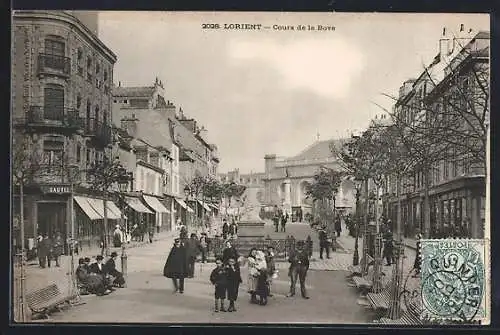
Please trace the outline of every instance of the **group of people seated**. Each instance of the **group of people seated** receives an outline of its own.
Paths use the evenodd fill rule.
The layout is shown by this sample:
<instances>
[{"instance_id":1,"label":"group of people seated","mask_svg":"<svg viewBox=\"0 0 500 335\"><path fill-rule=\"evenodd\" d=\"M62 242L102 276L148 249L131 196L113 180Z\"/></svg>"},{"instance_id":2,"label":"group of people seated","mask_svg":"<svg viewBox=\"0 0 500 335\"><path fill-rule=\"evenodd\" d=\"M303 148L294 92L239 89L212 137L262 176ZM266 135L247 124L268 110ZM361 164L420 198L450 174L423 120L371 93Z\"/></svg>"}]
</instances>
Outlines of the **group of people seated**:
<instances>
[{"instance_id":1,"label":"group of people seated","mask_svg":"<svg viewBox=\"0 0 500 335\"><path fill-rule=\"evenodd\" d=\"M103 262L104 258L100 254L96 258L96 262L92 263L91 262L90 258L80 258L78 267L76 270L76 276L81 295L91 294L95 294L99 296L106 295L116 290L114 288L122 288L126 284L122 273L117 270L115 261L118 256L116 252L112 252L110 257L105 263Z\"/></svg>"}]
</instances>

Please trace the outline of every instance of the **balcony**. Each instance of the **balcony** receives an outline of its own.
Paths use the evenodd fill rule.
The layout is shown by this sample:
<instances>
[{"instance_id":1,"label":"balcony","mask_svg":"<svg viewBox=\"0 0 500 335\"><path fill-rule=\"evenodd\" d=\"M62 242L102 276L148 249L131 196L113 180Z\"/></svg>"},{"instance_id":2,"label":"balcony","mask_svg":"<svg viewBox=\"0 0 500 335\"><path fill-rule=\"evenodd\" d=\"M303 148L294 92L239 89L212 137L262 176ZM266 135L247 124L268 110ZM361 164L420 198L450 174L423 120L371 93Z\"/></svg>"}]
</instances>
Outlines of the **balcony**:
<instances>
[{"instance_id":1,"label":"balcony","mask_svg":"<svg viewBox=\"0 0 500 335\"><path fill-rule=\"evenodd\" d=\"M62 77L66 79L69 78L71 71L71 63L70 58L63 56L54 55L48 54L38 54L38 76L58 76Z\"/></svg>"},{"instance_id":2,"label":"balcony","mask_svg":"<svg viewBox=\"0 0 500 335\"><path fill-rule=\"evenodd\" d=\"M79 115L78 110L71 108L45 108L42 106L36 106L32 105L29 108L24 117L15 120L15 125L32 131L40 131L44 132L51 131L62 133L70 134L81 131L84 129L83 119Z\"/></svg>"},{"instance_id":3,"label":"balcony","mask_svg":"<svg viewBox=\"0 0 500 335\"><path fill-rule=\"evenodd\" d=\"M85 122L85 126L84 135L90 138L92 143L96 146L102 147L110 145L112 142L112 136L111 127L107 124L102 123L94 118L87 118Z\"/></svg>"}]
</instances>

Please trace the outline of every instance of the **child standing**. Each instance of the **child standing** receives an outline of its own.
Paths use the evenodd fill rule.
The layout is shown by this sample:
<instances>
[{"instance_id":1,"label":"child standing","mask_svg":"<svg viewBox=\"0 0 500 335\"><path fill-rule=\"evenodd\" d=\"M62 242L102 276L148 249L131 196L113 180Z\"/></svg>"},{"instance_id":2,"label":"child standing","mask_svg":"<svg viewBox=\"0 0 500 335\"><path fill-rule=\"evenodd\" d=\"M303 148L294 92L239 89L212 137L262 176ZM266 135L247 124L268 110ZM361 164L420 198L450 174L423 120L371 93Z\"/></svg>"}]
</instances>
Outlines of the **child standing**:
<instances>
[{"instance_id":1,"label":"child standing","mask_svg":"<svg viewBox=\"0 0 500 335\"><path fill-rule=\"evenodd\" d=\"M227 268L226 266L227 282L227 297L230 303L228 310L228 312L235 312L236 310L234 303L237 300L240 282L242 284L242 280L239 267L236 264L236 260L233 258L229 258Z\"/></svg>"},{"instance_id":2,"label":"child standing","mask_svg":"<svg viewBox=\"0 0 500 335\"><path fill-rule=\"evenodd\" d=\"M219 308L218 301L220 300L220 312L226 312L224 305L224 299L226 298L227 280L227 274L226 270L223 265L222 259L217 257L216 262L216 268L211 272L210 279L211 283L215 286L215 307L214 311L219 313Z\"/></svg>"}]
</instances>

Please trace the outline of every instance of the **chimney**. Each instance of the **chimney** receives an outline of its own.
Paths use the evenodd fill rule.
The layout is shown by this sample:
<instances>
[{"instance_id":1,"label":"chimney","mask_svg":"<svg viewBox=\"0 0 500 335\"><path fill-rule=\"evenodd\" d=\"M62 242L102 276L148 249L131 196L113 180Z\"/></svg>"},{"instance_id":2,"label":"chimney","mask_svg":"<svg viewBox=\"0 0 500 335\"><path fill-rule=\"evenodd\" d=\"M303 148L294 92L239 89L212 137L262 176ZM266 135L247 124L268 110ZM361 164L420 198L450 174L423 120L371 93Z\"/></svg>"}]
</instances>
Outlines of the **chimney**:
<instances>
[{"instance_id":1,"label":"chimney","mask_svg":"<svg viewBox=\"0 0 500 335\"><path fill-rule=\"evenodd\" d=\"M442 33L442 35L439 41L439 53L441 56L445 56L449 55L450 51L450 38L447 31L446 27L444 27Z\"/></svg>"},{"instance_id":2,"label":"chimney","mask_svg":"<svg viewBox=\"0 0 500 335\"><path fill-rule=\"evenodd\" d=\"M127 132L128 135L134 138L137 137L138 131L138 123L139 119L135 118L137 117L133 113L131 117L125 117L121 119L121 129Z\"/></svg>"}]
</instances>

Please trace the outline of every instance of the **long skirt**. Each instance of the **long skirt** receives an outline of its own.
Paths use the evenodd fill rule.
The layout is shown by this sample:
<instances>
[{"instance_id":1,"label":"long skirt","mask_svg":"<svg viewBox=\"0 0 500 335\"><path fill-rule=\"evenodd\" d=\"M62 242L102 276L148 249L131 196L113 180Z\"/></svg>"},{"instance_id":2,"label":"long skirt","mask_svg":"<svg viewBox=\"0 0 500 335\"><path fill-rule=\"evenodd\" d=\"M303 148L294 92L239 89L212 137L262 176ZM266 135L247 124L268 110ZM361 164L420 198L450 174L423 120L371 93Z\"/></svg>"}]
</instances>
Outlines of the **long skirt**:
<instances>
[{"instance_id":1,"label":"long skirt","mask_svg":"<svg viewBox=\"0 0 500 335\"><path fill-rule=\"evenodd\" d=\"M256 291L258 284L258 277L255 277L251 275L249 275L247 280L247 284L248 292L252 292Z\"/></svg>"}]
</instances>

